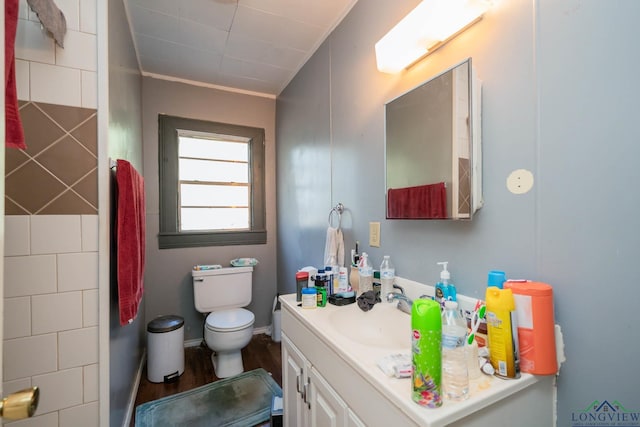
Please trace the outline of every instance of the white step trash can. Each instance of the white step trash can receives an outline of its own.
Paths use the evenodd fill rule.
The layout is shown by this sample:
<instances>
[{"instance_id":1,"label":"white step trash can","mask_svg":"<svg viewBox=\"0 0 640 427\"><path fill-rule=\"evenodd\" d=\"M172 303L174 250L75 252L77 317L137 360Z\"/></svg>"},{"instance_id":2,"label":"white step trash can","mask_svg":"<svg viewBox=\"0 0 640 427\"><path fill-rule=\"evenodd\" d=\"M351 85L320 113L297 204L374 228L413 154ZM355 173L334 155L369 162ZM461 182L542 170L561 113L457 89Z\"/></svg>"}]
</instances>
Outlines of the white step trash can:
<instances>
[{"instance_id":1,"label":"white step trash can","mask_svg":"<svg viewBox=\"0 0 640 427\"><path fill-rule=\"evenodd\" d=\"M164 382L164 383L176 381L184 371L184 318L174 315L158 316L147 324L147 377L150 382L159 383Z\"/></svg>"}]
</instances>

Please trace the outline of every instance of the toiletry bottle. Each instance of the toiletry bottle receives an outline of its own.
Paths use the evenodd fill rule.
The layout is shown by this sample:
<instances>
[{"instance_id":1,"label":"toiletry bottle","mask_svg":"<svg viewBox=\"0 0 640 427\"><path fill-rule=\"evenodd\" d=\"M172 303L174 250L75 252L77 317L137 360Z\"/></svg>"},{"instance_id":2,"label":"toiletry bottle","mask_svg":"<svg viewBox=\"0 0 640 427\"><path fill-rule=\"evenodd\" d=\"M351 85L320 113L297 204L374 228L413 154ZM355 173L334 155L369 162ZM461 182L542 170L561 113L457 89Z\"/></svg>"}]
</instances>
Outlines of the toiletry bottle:
<instances>
[{"instance_id":1,"label":"toiletry bottle","mask_svg":"<svg viewBox=\"0 0 640 427\"><path fill-rule=\"evenodd\" d=\"M509 280L504 283L504 287L512 290L516 305L516 311L518 320L517 331L520 354L520 365L521 371L538 375L555 375L558 371L555 340L555 327L553 297L553 290L549 284L525 280Z\"/></svg>"},{"instance_id":2,"label":"toiletry bottle","mask_svg":"<svg viewBox=\"0 0 640 427\"><path fill-rule=\"evenodd\" d=\"M381 293L381 300L386 302L386 295L391 292L393 292L393 286L395 278L395 268L391 260L389 255L385 255L380 267Z\"/></svg>"},{"instance_id":3,"label":"toiletry bottle","mask_svg":"<svg viewBox=\"0 0 640 427\"><path fill-rule=\"evenodd\" d=\"M466 343L467 325L461 314L456 301L449 301L444 302L444 310L442 314L442 387L444 396L452 400L463 400L468 397L469 389L469 382L465 343Z\"/></svg>"},{"instance_id":4,"label":"toiletry bottle","mask_svg":"<svg viewBox=\"0 0 640 427\"><path fill-rule=\"evenodd\" d=\"M486 291L486 318L488 334L490 361L498 376L505 378L520 378L519 354L517 328L517 315L515 309L515 303L512 291L511 289L500 289L494 286L489 286Z\"/></svg>"},{"instance_id":5,"label":"toiletry bottle","mask_svg":"<svg viewBox=\"0 0 640 427\"><path fill-rule=\"evenodd\" d=\"M300 271L296 273L296 301L299 302L301 301L302 293L302 288L307 287L309 276L309 272Z\"/></svg>"},{"instance_id":6,"label":"toiletry bottle","mask_svg":"<svg viewBox=\"0 0 640 427\"><path fill-rule=\"evenodd\" d=\"M307 309L315 309L317 306L317 296L315 287L306 287L302 289L302 308Z\"/></svg>"},{"instance_id":7,"label":"toiletry bottle","mask_svg":"<svg viewBox=\"0 0 640 427\"><path fill-rule=\"evenodd\" d=\"M442 337L442 323L440 305L432 299L416 299L412 305L411 319L412 331L412 362L413 366L412 383L412 400L421 406L436 408L442 405L441 381L442 377L442 351L441 347Z\"/></svg>"},{"instance_id":8,"label":"toiletry bottle","mask_svg":"<svg viewBox=\"0 0 640 427\"><path fill-rule=\"evenodd\" d=\"M356 242L356 248L351 250L351 262L349 278L349 284L351 288L350 290L354 292L357 295L359 295L359 274L358 267L360 258L360 254L358 252L358 248L359 242Z\"/></svg>"},{"instance_id":9,"label":"toiletry bottle","mask_svg":"<svg viewBox=\"0 0 640 427\"><path fill-rule=\"evenodd\" d=\"M358 269L359 273L359 294L369 291L373 291L373 267L371 263L368 258L368 254L365 252L363 252Z\"/></svg>"},{"instance_id":10,"label":"toiletry bottle","mask_svg":"<svg viewBox=\"0 0 640 427\"><path fill-rule=\"evenodd\" d=\"M440 304L443 309L444 306L444 302L448 300L455 301L457 300L456 290L454 285L450 283L450 273L447 269L448 262L439 262L436 264L444 266L440 274L440 281L436 284L435 289L435 295L434 299Z\"/></svg>"}]
</instances>

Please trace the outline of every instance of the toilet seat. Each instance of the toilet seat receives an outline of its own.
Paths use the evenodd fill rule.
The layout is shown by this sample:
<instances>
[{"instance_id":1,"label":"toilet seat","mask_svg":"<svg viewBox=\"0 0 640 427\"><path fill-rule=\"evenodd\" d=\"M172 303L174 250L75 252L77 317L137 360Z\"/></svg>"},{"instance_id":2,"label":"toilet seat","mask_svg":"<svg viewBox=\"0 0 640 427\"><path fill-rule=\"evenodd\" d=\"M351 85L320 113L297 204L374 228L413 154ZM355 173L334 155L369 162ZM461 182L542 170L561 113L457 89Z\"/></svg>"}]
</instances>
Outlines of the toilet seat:
<instances>
[{"instance_id":1,"label":"toilet seat","mask_svg":"<svg viewBox=\"0 0 640 427\"><path fill-rule=\"evenodd\" d=\"M224 310L221 311L211 312L206 319L206 329L219 332L231 332L244 329L250 326L254 323L255 317L251 311L240 308Z\"/></svg>"}]
</instances>

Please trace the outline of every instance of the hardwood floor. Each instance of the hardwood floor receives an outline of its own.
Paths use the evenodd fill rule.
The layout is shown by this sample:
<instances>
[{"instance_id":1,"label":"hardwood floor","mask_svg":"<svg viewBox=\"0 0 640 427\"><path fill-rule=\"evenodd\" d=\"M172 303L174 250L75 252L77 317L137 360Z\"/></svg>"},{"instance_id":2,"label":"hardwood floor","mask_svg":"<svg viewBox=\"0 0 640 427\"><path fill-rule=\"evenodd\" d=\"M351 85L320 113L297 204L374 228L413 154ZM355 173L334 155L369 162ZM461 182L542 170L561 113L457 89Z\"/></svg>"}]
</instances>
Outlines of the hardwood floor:
<instances>
[{"instance_id":1,"label":"hardwood floor","mask_svg":"<svg viewBox=\"0 0 640 427\"><path fill-rule=\"evenodd\" d=\"M212 352L204 345L185 348L185 368L184 372L177 381L168 384L160 383L152 383L147 380L146 366L144 367L137 394L135 405L137 406L143 403L182 392L201 386L219 379L215 375L210 357ZM281 344L272 341L270 336L263 334L253 335L251 342L242 351L244 367L246 371L262 368L269 372L277 383L282 387ZM135 410L130 426L135 427Z\"/></svg>"}]
</instances>

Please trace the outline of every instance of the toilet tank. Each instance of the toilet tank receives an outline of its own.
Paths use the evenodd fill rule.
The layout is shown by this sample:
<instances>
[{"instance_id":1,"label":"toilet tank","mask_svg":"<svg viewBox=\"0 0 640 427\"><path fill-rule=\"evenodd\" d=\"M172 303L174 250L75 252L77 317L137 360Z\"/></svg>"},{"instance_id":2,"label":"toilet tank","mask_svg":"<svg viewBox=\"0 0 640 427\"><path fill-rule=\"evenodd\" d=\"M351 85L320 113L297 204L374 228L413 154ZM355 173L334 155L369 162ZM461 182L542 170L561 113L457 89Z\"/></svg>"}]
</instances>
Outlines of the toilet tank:
<instances>
[{"instance_id":1,"label":"toilet tank","mask_svg":"<svg viewBox=\"0 0 640 427\"><path fill-rule=\"evenodd\" d=\"M252 295L252 275L253 267L233 267L209 270L198 271L192 270L192 278L194 290L194 298L195 308L202 313L207 313L232 308L245 307L250 304Z\"/></svg>"}]
</instances>

